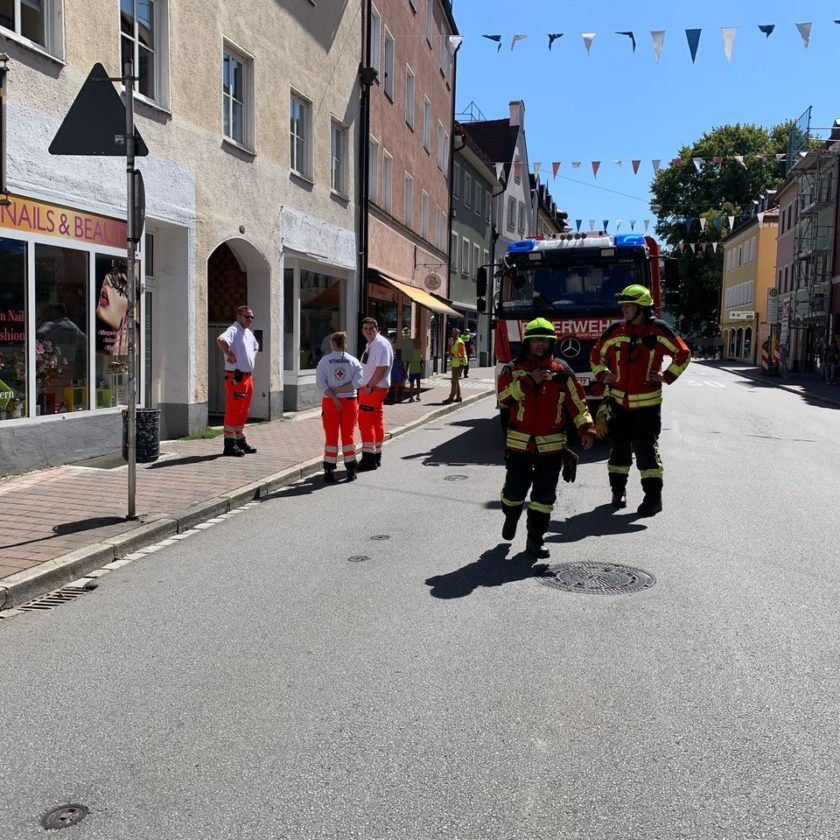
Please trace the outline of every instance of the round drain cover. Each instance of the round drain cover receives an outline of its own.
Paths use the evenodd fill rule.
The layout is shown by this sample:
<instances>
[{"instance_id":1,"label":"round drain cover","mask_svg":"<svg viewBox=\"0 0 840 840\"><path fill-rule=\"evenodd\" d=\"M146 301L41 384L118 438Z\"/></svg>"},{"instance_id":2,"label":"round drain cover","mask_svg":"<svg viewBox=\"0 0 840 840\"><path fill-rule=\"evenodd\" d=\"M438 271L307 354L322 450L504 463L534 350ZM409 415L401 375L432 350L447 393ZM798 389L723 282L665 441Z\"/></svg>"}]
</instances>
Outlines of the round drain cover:
<instances>
[{"instance_id":1,"label":"round drain cover","mask_svg":"<svg viewBox=\"0 0 840 840\"><path fill-rule=\"evenodd\" d=\"M366 555L354 555L347 558L348 562L364 562L370 559L370 557Z\"/></svg>"},{"instance_id":2,"label":"round drain cover","mask_svg":"<svg viewBox=\"0 0 840 840\"><path fill-rule=\"evenodd\" d=\"M77 824L86 816L90 813L89 808L83 805L77 804L69 804L50 810L42 819L42 824L45 829L63 829Z\"/></svg>"},{"instance_id":3,"label":"round drain cover","mask_svg":"<svg viewBox=\"0 0 840 840\"><path fill-rule=\"evenodd\" d=\"M451 474L444 477L444 480L449 481L460 481L469 479L467 475L459 474Z\"/></svg>"},{"instance_id":4,"label":"round drain cover","mask_svg":"<svg viewBox=\"0 0 840 840\"><path fill-rule=\"evenodd\" d=\"M377 534L379 535L374 535L370 537L371 540L376 541L384 541L390 539L390 535L384 534Z\"/></svg>"},{"instance_id":5,"label":"round drain cover","mask_svg":"<svg viewBox=\"0 0 840 840\"><path fill-rule=\"evenodd\" d=\"M550 566L537 579L543 585L570 592L593 594L618 594L642 591L653 586L656 581L653 575L637 568L617 564L598 562L574 562Z\"/></svg>"}]
</instances>

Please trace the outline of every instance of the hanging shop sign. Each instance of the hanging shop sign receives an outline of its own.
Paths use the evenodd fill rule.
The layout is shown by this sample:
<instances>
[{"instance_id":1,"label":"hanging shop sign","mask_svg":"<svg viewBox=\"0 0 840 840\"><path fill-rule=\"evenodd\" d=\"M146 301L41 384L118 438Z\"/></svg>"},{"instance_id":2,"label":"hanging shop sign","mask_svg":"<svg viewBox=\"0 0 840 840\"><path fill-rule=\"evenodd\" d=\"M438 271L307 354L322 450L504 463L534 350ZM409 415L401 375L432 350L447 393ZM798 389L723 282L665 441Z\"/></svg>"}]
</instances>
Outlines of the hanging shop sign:
<instances>
[{"instance_id":1,"label":"hanging shop sign","mask_svg":"<svg viewBox=\"0 0 840 840\"><path fill-rule=\"evenodd\" d=\"M122 221L16 196L10 196L10 203L6 206L0 205L0 228L34 234L39 234L121 249L126 248L127 224Z\"/></svg>"},{"instance_id":2,"label":"hanging shop sign","mask_svg":"<svg viewBox=\"0 0 840 840\"><path fill-rule=\"evenodd\" d=\"M728 314L728 321L750 321L755 319L756 315L755 311L749 311L731 310Z\"/></svg>"}]
</instances>

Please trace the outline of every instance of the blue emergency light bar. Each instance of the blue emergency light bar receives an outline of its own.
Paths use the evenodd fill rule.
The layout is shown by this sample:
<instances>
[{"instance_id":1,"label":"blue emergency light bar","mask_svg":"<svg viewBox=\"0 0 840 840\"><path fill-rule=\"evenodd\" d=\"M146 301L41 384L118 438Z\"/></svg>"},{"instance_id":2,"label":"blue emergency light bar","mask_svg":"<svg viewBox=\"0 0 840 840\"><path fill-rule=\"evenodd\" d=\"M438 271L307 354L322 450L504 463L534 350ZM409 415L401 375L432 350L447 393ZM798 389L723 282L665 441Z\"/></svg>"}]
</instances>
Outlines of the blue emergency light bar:
<instances>
[{"instance_id":1,"label":"blue emergency light bar","mask_svg":"<svg viewBox=\"0 0 840 840\"><path fill-rule=\"evenodd\" d=\"M620 248L625 247L646 247L645 237L641 234L629 233L631 234L617 234L614 238L616 247Z\"/></svg>"},{"instance_id":2,"label":"blue emergency light bar","mask_svg":"<svg viewBox=\"0 0 840 840\"><path fill-rule=\"evenodd\" d=\"M533 250L536 246L535 240L531 239L521 240L510 244L507 249L508 253L525 252Z\"/></svg>"}]
</instances>

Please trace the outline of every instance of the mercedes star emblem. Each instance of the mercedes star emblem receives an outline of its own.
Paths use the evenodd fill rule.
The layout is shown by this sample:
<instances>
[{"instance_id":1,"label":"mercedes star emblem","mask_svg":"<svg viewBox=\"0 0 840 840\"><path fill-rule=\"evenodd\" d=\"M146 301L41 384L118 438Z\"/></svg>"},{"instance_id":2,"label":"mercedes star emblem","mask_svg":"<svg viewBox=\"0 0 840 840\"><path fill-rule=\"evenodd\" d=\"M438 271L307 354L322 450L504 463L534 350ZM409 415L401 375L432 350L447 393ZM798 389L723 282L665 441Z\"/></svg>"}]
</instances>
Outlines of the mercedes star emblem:
<instances>
[{"instance_id":1,"label":"mercedes star emblem","mask_svg":"<svg viewBox=\"0 0 840 840\"><path fill-rule=\"evenodd\" d=\"M577 357L580 353L582 348L580 342L574 338L569 337L562 340L559 347L561 353L564 357L571 358Z\"/></svg>"}]
</instances>

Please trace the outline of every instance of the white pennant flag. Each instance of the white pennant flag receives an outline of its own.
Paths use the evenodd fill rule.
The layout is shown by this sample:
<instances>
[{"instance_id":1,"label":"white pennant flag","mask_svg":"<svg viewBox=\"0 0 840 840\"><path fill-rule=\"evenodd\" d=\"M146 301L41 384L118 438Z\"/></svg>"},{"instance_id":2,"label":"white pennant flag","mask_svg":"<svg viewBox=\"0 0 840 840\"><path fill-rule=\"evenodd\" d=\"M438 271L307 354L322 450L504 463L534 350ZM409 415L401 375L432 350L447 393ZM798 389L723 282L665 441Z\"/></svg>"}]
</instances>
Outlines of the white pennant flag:
<instances>
[{"instance_id":1,"label":"white pennant flag","mask_svg":"<svg viewBox=\"0 0 840 840\"><path fill-rule=\"evenodd\" d=\"M765 212L759 212L757 215L758 221L760 226L762 224L765 216Z\"/></svg>"},{"instance_id":2,"label":"white pennant flag","mask_svg":"<svg viewBox=\"0 0 840 840\"><path fill-rule=\"evenodd\" d=\"M735 215L728 216L728 219L730 231L735 228L734 227L735 217Z\"/></svg>"},{"instance_id":3,"label":"white pennant flag","mask_svg":"<svg viewBox=\"0 0 840 840\"><path fill-rule=\"evenodd\" d=\"M623 220L619 219L617 220L616 221L616 232L617 232L621 229L622 221Z\"/></svg>"},{"instance_id":4,"label":"white pennant flag","mask_svg":"<svg viewBox=\"0 0 840 840\"><path fill-rule=\"evenodd\" d=\"M495 164L496 170L496 175L497 181L501 181L504 169L504 164L498 162Z\"/></svg>"},{"instance_id":5,"label":"white pennant flag","mask_svg":"<svg viewBox=\"0 0 840 840\"><path fill-rule=\"evenodd\" d=\"M571 165L575 169L579 169L581 166L581 161L573 161Z\"/></svg>"},{"instance_id":6,"label":"white pennant flag","mask_svg":"<svg viewBox=\"0 0 840 840\"><path fill-rule=\"evenodd\" d=\"M700 218L699 221L700 221L700 225L701 231L705 231L706 221L708 221L704 218Z\"/></svg>"},{"instance_id":7,"label":"white pennant flag","mask_svg":"<svg viewBox=\"0 0 840 840\"><path fill-rule=\"evenodd\" d=\"M698 173L702 171L702 166L705 162L705 159L701 158L693 158L694 164Z\"/></svg>"},{"instance_id":8,"label":"white pennant flag","mask_svg":"<svg viewBox=\"0 0 840 840\"><path fill-rule=\"evenodd\" d=\"M808 48L812 25L812 23L808 22L806 23L797 23L796 26L801 36L805 50Z\"/></svg>"},{"instance_id":9,"label":"white pennant flag","mask_svg":"<svg viewBox=\"0 0 840 840\"><path fill-rule=\"evenodd\" d=\"M728 63L731 61L734 45L737 29L737 27L724 27L721 30L725 55Z\"/></svg>"},{"instance_id":10,"label":"white pennant flag","mask_svg":"<svg viewBox=\"0 0 840 840\"><path fill-rule=\"evenodd\" d=\"M590 218L589 222L590 230L591 232L595 230L595 220Z\"/></svg>"},{"instance_id":11,"label":"white pennant flag","mask_svg":"<svg viewBox=\"0 0 840 840\"><path fill-rule=\"evenodd\" d=\"M780 162L786 160L786 154L782 153L780 154L776 154L776 158L777 162Z\"/></svg>"},{"instance_id":12,"label":"white pennant flag","mask_svg":"<svg viewBox=\"0 0 840 840\"><path fill-rule=\"evenodd\" d=\"M716 241L711 243L713 250L714 253L716 253L718 245L718 241L717 243Z\"/></svg>"},{"instance_id":13,"label":"white pennant flag","mask_svg":"<svg viewBox=\"0 0 840 840\"><path fill-rule=\"evenodd\" d=\"M463 36L457 35L448 36L448 44L450 52L454 53L463 42Z\"/></svg>"},{"instance_id":14,"label":"white pennant flag","mask_svg":"<svg viewBox=\"0 0 840 840\"><path fill-rule=\"evenodd\" d=\"M526 34L514 34L512 39L511 46L511 51L513 51L515 44L519 41L526 39L529 36Z\"/></svg>"},{"instance_id":15,"label":"white pennant flag","mask_svg":"<svg viewBox=\"0 0 840 840\"><path fill-rule=\"evenodd\" d=\"M732 157L739 163L746 169L746 165L745 160L743 155L736 155Z\"/></svg>"},{"instance_id":16,"label":"white pennant flag","mask_svg":"<svg viewBox=\"0 0 840 840\"><path fill-rule=\"evenodd\" d=\"M591 51L592 44L597 33L583 33L582 36L588 55Z\"/></svg>"},{"instance_id":17,"label":"white pennant flag","mask_svg":"<svg viewBox=\"0 0 840 840\"><path fill-rule=\"evenodd\" d=\"M540 170L541 166L541 162L535 162L533 166L534 166L534 173L535 177L539 175Z\"/></svg>"},{"instance_id":18,"label":"white pennant flag","mask_svg":"<svg viewBox=\"0 0 840 840\"><path fill-rule=\"evenodd\" d=\"M623 161L621 160L614 160L613 163L620 167L622 167L623 163Z\"/></svg>"},{"instance_id":19,"label":"white pennant flag","mask_svg":"<svg viewBox=\"0 0 840 840\"><path fill-rule=\"evenodd\" d=\"M696 247L694 243L689 243L689 248L691 249L692 253L696 253Z\"/></svg>"},{"instance_id":20,"label":"white pennant flag","mask_svg":"<svg viewBox=\"0 0 840 840\"><path fill-rule=\"evenodd\" d=\"M655 174L657 174L661 166L661 159L654 159L656 160L652 160L652 164L653 168Z\"/></svg>"},{"instance_id":21,"label":"white pennant flag","mask_svg":"<svg viewBox=\"0 0 840 840\"><path fill-rule=\"evenodd\" d=\"M660 56L664 45L665 31L651 31L652 38L657 62L659 62Z\"/></svg>"},{"instance_id":22,"label":"white pennant flag","mask_svg":"<svg viewBox=\"0 0 840 840\"><path fill-rule=\"evenodd\" d=\"M644 228L647 233L648 230L650 221L647 219L645 219L644 222Z\"/></svg>"}]
</instances>

